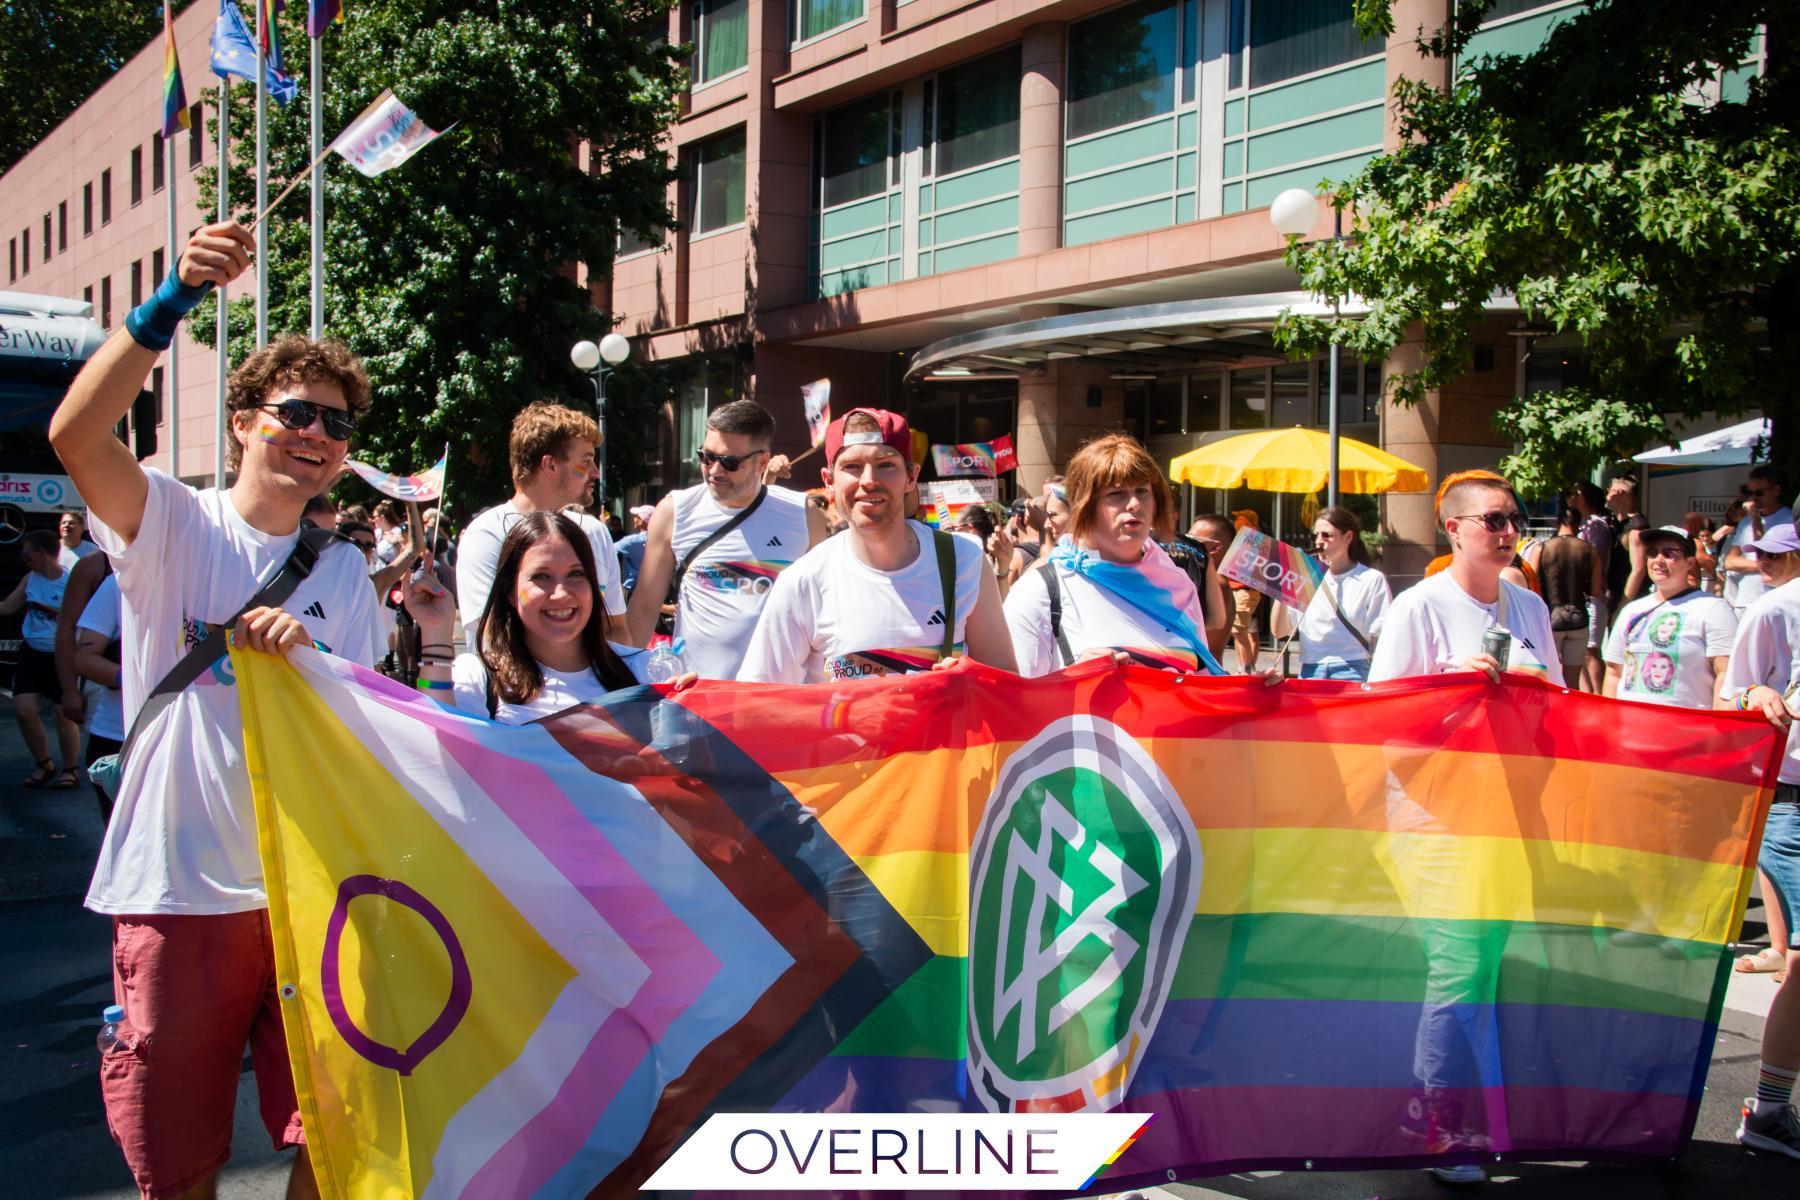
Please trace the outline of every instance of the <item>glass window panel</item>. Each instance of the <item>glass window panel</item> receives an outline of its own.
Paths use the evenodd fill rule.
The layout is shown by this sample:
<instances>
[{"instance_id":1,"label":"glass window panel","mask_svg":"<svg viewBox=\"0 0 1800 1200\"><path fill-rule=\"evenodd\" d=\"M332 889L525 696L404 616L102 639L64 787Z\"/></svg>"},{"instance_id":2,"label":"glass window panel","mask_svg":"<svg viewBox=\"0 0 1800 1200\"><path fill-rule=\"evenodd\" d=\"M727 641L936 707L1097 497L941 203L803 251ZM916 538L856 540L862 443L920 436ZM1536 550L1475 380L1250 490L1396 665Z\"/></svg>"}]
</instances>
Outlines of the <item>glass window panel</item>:
<instances>
[{"instance_id":1,"label":"glass window panel","mask_svg":"<svg viewBox=\"0 0 1800 1200\"><path fill-rule=\"evenodd\" d=\"M1136 383L1126 383L1124 391L1123 411L1125 431L1141 443L1147 443L1149 439L1150 420L1149 416L1150 400L1149 390Z\"/></svg>"},{"instance_id":2,"label":"glass window panel","mask_svg":"<svg viewBox=\"0 0 1800 1200\"><path fill-rule=\"evenodd\" d=\"M1313 411L1310 380L1311 363L1283 363L1272 370L1273 413L1272 425L1281 428L1306 424Z\"/></svg>"},{"instance_id":3,"label":"glass window panel","mask_svg":"<svg viewBox=\"0 0 1800 1200\"><path fill-rule=\"evenodd\" d=\"M1151 388L1149 415L1149 432L1151 436L1184 433L1183 409L1183 379L1179 376L1160 376Z\"/></svg>"},{"instance_id":4,"label":"glass window panel","mask_svg":"<svg viewBox=\"0 0 1800 1200\"><path fill-rule=\"evenodd\" d=\"M822 201L827 208L879 194L887 188L889 148L889 96L884 92L828 114L823 123L823 164Z\"/></svg>"},{"instance_id":5,"label":"glass window panel","mask_svg":"<svg viewBox=\"0 0 1800 1200\"><path fill-rule=\"evenodd\" d=\"M696 0L694 9L695 71L696 81L704 83L745 67L747 60L748 0Z\"/></svg>"},{"instance_id":6,"label":"glass window panel","mask_svg":"<svg viewBox=\"0 0 1800 1200\"><path fill-rule=\"evenodd\" d=\"M1494 21L1535 9L1549 6L1558 0L1491 0L1484 17L1485 21Z\"/></svg>"},{"instance_id":7,"label":"glass window panel","mask_svg":"<svg viewBox=\"0 0 1800 1200\"><path fill-rule=\"evenodd\" d=\"M1182 69L1181 101L1185 104L1193 102L1195 95L1200 40L1198 0L1185 0L1182 9Z\"/></svg>"},{"instance_id":8,"label":"glass window panel","mask_svg":"<svg viewBox=\"0 0 1800 1200\"><path fill-rule=\"evenodd\" d=\"M862 17L864 13L863 0L797 0L797 21L796 40L806 40Z\"/></svg>"},{"instance_id":9,"label":"glass window panel","mask_svg":"<svg viewBox=\"0 0 1800 1200\"><path fill-rule=\"evenodd\" d=\"M703 232L741 223L744 219L745 163L745 134L740 130L700 144L695 150L693 230Z\"/></svg>"},{"instance_id":10,"label":"glass window panel","mask_svg":"<svg viewBox=\"0 0 1800 1200\"><path fill-rule=\"evenodd\" d=\"M1188 382L1187 428L1189 432L1209 432L1223 429L1222 373L1214 371L1191 374Z\"/></svg>"},{"instance_id":11,"label":"glass window panel","mask_svg":"<svg viewBox=\"0 0 1800 1200\"><path fill-rule=\"evenodd\" d=\"M1267 372L1265 367L1233 370L1230 377L1229 428L1234 430L1262 428L1267 425Z\"/></svg>"},{"instance_id":12,"label":"glass window panel","mask_svg":"<svg viewBox=\"0 0 1800 1200\"><path fill-rule=\"evenodd\" d=\"M1236 90L1242 86L1245 33L1245 21L1244 0L1231 0L1231 5L1227 52L1229 56L1227 68L1227 90Z\"/></svg>"},{"instance_id":13,"label":"glass window panel","mask_svg":"<svg viewBox=\"0 0 1800 1200\"><path fill-rule=\"evenodd\" d=\"M1339 360L1339 419L1342 424L1357 423L1361 417L1361 364L1356 357L1344 353ZM1328 357L1318 363L1319 376L1316 421L1321 428L1329 424L1328 394L1330 363Z\"/></svg>"},{"instance_id":14,"label":"glass window panel","mask_svg":"<svg viewBox=\"0 0 1800 1200\"><path fill-rule=\"evenodd\" d=\"M1363 369L1362 416L1364 423L1375 423L1379 421L1380 404L1382 393L1381 363L1365 363Z\"/></svg>"},{"instance_id":15,"label":"glass window panel","mask_svg":"<svg viewBox=\"0 0 1800 1200\"><path fill-rule=\"evenodd\" d=\"M1256 0L1250 11L1250 86L1259 87L1385 51L1383 39L1362 40L1354 26L1351 0Z\"/></svg>"},{"instance_id":16,"label":"glass window panel","mask_svg":"<svg viewBox=\"0 0 1800 1200\"><path fill-rule=\"evenodd\" d=\"M957 442L989 442L998 437L1013 432L1016 387L1013 383L993 382L978 385L965 394L960 408L958 424L959 434Z\"/></svg>"},{"instance_id":17,"label":"glass window panel","mask_svg":"<svg viewBox=\"0 0 1800 1200\"><path fill-rule=\"evenodd\" d=\"M622 226L618 243L617 256L621 257L649 250L660 249L662 243L660 239L648 239L629 228Z\"/></svg>"},{"instance_id":18,"label":"glass window panel","mask_svg":"<svg viewBox=\"0 0 1800 1200\"><path fill-rule=\"evenodd\" d=\"M164 141L159 131L153 135L152 146L152 192L160 192L165 185L165 164Z\"/></svg>"},{"instance_id":19,"label":"glass window panel","mask_svg":"<svg viewBox=\"0 0 1800 1200\"><path fill-rule=\"evenodd\" d=\"M1172 111L1175 100L1177 6L1160 0L1148 0L1073 26L1069 36L1068 137L1077 137Z\"/></svg>"},{"instance_id":20,"label":"glass window panel","mask_svg":"<svg viewBox=\"0 0 1800 1200\"><path fill-rule=\"evenodd\" d=\"M938 78L935 129L937 174L948 174L1017 155L1019 146L1020 50L1015 47L942 73Z\"/></svg>"}]
</instances>

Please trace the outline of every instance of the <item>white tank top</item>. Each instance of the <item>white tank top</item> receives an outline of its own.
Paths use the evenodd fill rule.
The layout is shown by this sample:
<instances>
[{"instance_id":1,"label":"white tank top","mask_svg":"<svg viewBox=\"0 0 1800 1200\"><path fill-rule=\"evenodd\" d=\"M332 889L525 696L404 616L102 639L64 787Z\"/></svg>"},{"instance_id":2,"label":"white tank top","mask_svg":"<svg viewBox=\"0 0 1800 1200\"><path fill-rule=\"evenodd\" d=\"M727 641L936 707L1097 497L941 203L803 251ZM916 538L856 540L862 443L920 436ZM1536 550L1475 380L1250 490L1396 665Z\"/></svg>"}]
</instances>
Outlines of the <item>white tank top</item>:
<instances>
[{"instance_id":1,"label":"white tank top","mask_svg":"<svg viewBox=\"0 0 1800 1200\"><path fill-rule=\"evenodd\" d=\"M687 668L708 679L735 679L770 590L779 573L809 549L805 495L784 488L770 487L763 502L750 517L702 551L681 580L674 636L685 640L683 659ZM743 511L720 506L704 484L673 493L672 551L676 566L709 535Z\"/></svg>"}]
</instances>

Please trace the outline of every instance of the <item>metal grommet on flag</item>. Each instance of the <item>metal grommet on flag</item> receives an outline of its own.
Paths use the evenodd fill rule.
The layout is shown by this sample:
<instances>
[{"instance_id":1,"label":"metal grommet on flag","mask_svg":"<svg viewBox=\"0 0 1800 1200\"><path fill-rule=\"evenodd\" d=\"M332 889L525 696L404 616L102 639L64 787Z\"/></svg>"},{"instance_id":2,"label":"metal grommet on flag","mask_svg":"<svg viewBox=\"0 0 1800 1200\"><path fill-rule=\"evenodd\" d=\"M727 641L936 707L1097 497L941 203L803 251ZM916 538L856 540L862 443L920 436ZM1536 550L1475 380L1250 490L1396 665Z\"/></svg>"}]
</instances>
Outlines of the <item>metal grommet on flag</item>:
<instances>
[{"instance_id":1,"label":"metal grommet on flag","mask_svg":"<svg viewBox=\"0 0 1800 1200\"><path fill-rule=\"evenodd\" d=\"M285 983L279 988L280 995L283 1000L293 1000L297 994L297 988L291 983Z\"/></svg>"}]
</instances>

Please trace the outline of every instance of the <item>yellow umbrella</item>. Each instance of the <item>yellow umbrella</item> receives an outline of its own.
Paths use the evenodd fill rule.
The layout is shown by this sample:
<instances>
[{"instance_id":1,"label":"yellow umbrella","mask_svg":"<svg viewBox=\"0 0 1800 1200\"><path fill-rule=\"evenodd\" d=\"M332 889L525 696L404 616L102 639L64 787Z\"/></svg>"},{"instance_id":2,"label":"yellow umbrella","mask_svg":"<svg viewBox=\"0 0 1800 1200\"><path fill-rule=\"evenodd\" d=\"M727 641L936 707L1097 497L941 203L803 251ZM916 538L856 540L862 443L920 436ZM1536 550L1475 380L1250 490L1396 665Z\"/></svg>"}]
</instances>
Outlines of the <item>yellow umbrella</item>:
<instances>
[{"instance_id":1,"label":"yellow umbrella","mask_svg":"<svg viewBox=\"0 0 1800 1200\"><path fill-rule=\"evenodd\" d=\"M1283 493L1307 493L1326 490L1330 439L1324 431L1295 427L1251 432L1216 441L1176 457L1169 466L1171 480L1204 488L1230 489L1236 487ZM1365 442L1339 437L1339 490L1347 493L1422 492L1430 489L1427 471Z\"/></svg>"}]
</instances>

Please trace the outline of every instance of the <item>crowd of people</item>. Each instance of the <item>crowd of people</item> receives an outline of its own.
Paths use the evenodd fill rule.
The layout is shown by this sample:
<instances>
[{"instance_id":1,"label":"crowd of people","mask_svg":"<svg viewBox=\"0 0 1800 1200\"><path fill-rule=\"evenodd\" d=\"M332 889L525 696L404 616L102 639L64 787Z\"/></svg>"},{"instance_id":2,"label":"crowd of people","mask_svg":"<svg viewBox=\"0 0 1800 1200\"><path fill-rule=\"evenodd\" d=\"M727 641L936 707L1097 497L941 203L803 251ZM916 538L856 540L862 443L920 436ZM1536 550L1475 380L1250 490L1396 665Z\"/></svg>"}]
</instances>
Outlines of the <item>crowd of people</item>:
<instances>
[{"instance_id":1,"label":"crowd of people","mask_svg":"<svg viewBox=\"0 0 1800 1200\"><path fill-rule=\"evenodd\" d=\"M249 1045L266 1126L276 1145L304 1145L287 1062L237 700L217 671L226 632L257 653L312 645L360 663L381 663L407 638L417 686L444 704L490 720L519 724L645 681L684 687L697 679L799 684L946 668L962 658L1033 677L1096 658L1219 675L1229 645L1239 671L1264 677L1254 620L1262 595L1220 575L1225 550L1254 513L1200 515L1182 534L1169 484L1146 449L1124 434L1094 438L1036 493L1003 511L971 506L939 529L915 518L919 469L905 417L876 407L855 407L829 424L815 491L790 488L800 466L777 454L774 418L748 399L712 411L698 452L701 482L631 511L634 531L619 540L583 507L592 502L601 432L587 414L546 402L520 412L510 434L511 496L479 513L452 542L433 511L410 523L392 501L341 509L326 498L371 401L363 366L341 346L288 336L249 356L228 382L230 488L198 491L138 463L112 432L187 311L248 267L252 237L230 222L196 231L172 274L88 363L52 420L51 441L90 510L24 542L28 574L0 610L25 613L25 645L14 692L21 731L38 765L25 787L78 787L79 719L88 722L89 760L114 755L110 787L96 786L107 827L87 906L114 918L114 986L135 1038L102 1057L107 1121L145 1195L206 1195L228 1151L239 1064ZM1557 536L1529 543L1525 510L1502 476L1473 470L1446 478L1436 501L1450 551L1425 580L1395 596L1347 509L1322 509L1310 529L1323 577L1304 611L1285 613L1303 678L1357 683L1461 671L1558 673L1570 686L1652 704L1748 709L1787 729L1800 665L1800 546L1777 472L1757 467L1729 529L1649 528L1628 479L1570 489ZM1800 1125L1789 1099L1800 1062L1800 987L1782 982L1769 1014L1758 1094L1746 1101L1740 1139L1800 1159ZM1760 860L1776 944L1741 967L1787 971L1800 876L1800 740L1790 740ZM303 1149L289 1195L315 1194ZM50 701L61 758L52 757L41 708ZM157 737L134 742L146 713L155 713ZM1480 1168L1451 1168L1447 1179L1481 1179ZM89 713L80 680L102 695Z\"/></svg>"}]
</instances>

